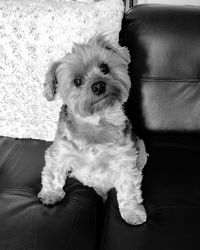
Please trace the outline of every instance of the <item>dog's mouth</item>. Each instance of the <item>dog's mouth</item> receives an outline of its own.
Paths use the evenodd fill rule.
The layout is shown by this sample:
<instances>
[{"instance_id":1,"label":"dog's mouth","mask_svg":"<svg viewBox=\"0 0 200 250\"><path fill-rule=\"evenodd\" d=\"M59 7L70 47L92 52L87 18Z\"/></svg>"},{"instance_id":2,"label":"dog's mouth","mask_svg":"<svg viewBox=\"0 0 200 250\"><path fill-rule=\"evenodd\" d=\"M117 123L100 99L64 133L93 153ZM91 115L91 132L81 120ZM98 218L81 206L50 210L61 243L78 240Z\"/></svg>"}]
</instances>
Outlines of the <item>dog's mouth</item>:
<instances>
[{"instance_id":1,"label":"dog's mouth","mask_svg":"<svg viewBox=\"0 0 200 250\"><path fill-rule=\"evenodd\" d=\"M107 94L103 96L97 100L93 102L93 106L94 105L102 101L111 95L109 94Z\"/></svg>"},{"instance_id":2,"label":"dog's mouth","mask_svg":"<svg viewBox=\"0 0 200 250\"><path fill-rule=\"evenodd\" d=\"M112 107L117 101L120 102L121 102L121 97L119 93L120 92L114 91L116 92L110 92L104 95L98 97L98 99L91 101L88 104L90 105L85 106L85 110L90 114L94 114L94 113L102 111L109 107Z\"/></svg>"}]
</instances>

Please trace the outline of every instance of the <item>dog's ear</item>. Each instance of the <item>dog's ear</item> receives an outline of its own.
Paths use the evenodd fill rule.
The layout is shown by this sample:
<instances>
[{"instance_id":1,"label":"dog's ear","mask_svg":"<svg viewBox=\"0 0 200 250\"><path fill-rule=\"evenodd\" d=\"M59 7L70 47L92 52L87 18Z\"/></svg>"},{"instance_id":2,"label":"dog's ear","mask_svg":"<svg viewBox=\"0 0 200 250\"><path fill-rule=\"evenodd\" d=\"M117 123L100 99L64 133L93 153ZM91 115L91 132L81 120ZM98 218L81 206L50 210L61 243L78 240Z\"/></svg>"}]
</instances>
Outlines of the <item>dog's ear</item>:
<instances>
[{"instance_id":1,"label":"dog's ear","mask_svg":"<svg viewBox=\"0 0 200 250\"><path fill-rule=\"evenodd\" d=\"M102 47L107 48L105 49L111 50L121 56L125 61L127 65L129 64L131 60L130 59L130 55L128 49L125 47L120 46L118 43L116 43L112 42L107 39L106 35L98 35L96 39L98 44Z\"/></svg>"},{"instance_id":2,"label":"dog's ear","mask_svg":"<svg viewBox=\"0 0 200 250\"><path fill-rule=\"evenodd\" d=\"M120 45L112 43L107 43L106 48L106 49L111 50L112 50L116 53L118 54L126 61L127 65L129 64L131 60L130 59L130 55L128 49L125 47L120 46Z\"/></svg>"},{"instance_id":3,"label":"dog's ear","mask_svg":"<svg viewBox=\"0 0 200 250\"><path fill-rule=\"evenodd\" d=\"M45 97L46 97L48 101L50 101L54 100L56 94L57 84L58 84L56 75L56 71L58 67L61 63L61 61L54 61L50 66L46 74L44 86L44 93L43 93Z\"/></svg>"}]
</instances>

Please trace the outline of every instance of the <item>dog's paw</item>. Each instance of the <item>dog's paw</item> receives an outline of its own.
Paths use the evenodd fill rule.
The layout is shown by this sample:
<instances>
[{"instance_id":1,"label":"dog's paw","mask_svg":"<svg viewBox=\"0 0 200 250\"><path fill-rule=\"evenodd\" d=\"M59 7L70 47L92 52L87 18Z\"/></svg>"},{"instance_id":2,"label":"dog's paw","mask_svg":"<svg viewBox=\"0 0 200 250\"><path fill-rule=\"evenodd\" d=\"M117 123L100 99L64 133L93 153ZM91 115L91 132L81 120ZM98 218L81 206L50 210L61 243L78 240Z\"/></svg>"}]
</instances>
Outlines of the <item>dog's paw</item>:
<instances>
[{"instance_id":1,"label":"dog's paw","mask_svg":"<svg viewBox=\"0 0 200 250\"><path fill-rule=\"evenodd\" d=\"M120 212L123 219L129 224L134 225L138 225L144 223L147 219L147 215L144 206L140 204L137 205L137 206L126 208L121 209Z\"/></svg>"},{"instance_id":2,"label":"dog's paw","mask_svg":"<svg viewBox=\"0 0 200 250\"><path fill-rule=\"evenodd\" d=\"M57 202L58 202L64 198L65 194L64 190L60 189L61 190L41 190L39 194L38 193L38 198L40 199L43 204L48 205L52 205L56 203Z\"/></svg>"}]
</instances>

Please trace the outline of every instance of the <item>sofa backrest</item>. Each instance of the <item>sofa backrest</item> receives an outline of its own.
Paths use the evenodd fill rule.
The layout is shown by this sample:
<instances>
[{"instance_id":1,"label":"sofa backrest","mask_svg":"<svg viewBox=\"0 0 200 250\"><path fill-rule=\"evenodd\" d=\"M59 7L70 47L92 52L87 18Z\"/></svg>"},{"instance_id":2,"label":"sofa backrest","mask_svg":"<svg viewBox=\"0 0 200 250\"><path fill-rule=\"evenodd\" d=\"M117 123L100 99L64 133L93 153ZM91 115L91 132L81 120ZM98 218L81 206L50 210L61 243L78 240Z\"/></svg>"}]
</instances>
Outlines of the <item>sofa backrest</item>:
<instances>
[{"instance_id":1,"label":"sofa backrest","mask_svg":"<svg viewBox=\"0 0 200 250\"><path fill-rule=\"evenodd\" d=\"M132 81L132 88L126 109L128 115L131 119L136 132L140 134L153 133L195 133L199 134L200 130L200 7L186 6L154 5L138 5L126 13L123 23L120 39L121 43L129 48L132 60L129 71Z\"/></svg>"}]
</instances>

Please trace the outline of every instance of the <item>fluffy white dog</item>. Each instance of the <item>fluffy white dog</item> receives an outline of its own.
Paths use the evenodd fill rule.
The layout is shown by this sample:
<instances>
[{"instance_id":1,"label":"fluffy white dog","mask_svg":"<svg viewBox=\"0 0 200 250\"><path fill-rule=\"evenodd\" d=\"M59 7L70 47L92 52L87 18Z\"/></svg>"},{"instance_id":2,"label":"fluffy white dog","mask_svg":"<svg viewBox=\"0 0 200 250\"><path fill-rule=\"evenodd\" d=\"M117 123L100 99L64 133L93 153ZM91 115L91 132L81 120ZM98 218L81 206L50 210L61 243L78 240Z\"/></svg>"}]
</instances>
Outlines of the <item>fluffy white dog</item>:
<instances>
[{"instance_id":1,"label":"fluffy white dog","mask_svg":"<svg viewBox=\"0 0 200 250\"><path fill-rule=\"evenodd\" d=\"M142 169L146 163L147 157L143 141L133 135L130 123L128 119L124 114L122 105L128 99L131 83L128 74L128 65L130 61L130 57L127 49L111 43L102 36L99 36L92 39L86 44L75 44L71 53L67 54L64 58L53 63L47 72L44 93L46 97L49 101L53 100L57 94L62 98L63 104L60 114L57 131L54 142L47 150L45 156L46 164L42 172L42 189L38 196L44 204L48 205L59 201L64 197L65 193L63 189L67 176L74 177L86 185L94 188L97 193L105 199L109 190L114 187L117 192L117 198L121 215L124 220L128 223L134 225L140 224L146 221L146 213L142 203L141 185L142 177Z\"/></svg>"}]
</instances>

